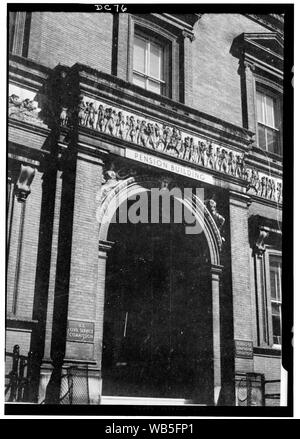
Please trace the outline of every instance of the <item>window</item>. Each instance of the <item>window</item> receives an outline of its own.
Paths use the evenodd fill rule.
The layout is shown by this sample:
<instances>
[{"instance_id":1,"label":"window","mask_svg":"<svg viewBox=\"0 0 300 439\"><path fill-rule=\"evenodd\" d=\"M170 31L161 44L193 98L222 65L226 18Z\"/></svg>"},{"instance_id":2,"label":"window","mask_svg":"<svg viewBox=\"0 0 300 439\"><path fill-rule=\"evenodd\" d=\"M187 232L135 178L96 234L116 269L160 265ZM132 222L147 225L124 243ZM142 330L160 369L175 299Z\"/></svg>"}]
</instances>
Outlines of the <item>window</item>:
<instances>
[{"instance_id":1,"label":"window","mask_svg":"<svg viewBox=\"0 0 300 439\"><path fill-rule=\"evenodd\" d=\"M271 311L272 325L273 340L273 344L277 345L281 345L281 302L282 298L281 291L281 276L282 268L281 257L278 255L274 255L270 254L269 259L270 290Z\"/></svg>"},{"instance_id":2,"label":"window","mask_svg":"<svg viewBox=\"0 0 300 439\"><path fill-rule=\"evenodd\" d=\"M281 147L281 109L280 98L259 88L258 88L256 93L257 109L257 130L258 146L262 149L268 152L280 155L282 154Z\"/></svg>"},{"instance_id":3,"label":"window","mask_svg":"<svg viewBox=\"0 0 300 439\"><path fill-rule=\"evenodd\" d=\"M137 33L134 36L133 65L133 83L145 89L159 94L166 95L167 88L166 86L167 70L166 66L167 58L167 47L153 37Z\"/></svg>"}]
</instances>

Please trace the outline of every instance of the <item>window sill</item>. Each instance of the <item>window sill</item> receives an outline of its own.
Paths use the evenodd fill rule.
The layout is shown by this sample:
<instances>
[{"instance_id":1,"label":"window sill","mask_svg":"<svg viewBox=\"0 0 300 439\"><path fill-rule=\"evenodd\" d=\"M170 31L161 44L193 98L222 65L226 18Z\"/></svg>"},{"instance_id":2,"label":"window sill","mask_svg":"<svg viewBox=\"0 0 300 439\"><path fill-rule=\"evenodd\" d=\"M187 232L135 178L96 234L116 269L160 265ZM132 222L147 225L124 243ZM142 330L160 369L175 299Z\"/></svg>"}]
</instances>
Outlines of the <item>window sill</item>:
<instances>
[{"instance_id":1,"label":"window sill","mask_svg":"<svg viewBox=\"0 0 300 439\"><path fill-rule=\"evenodd\" d=\"M277 357L281 357L281 345L274 345L271 347L254 347L253 350L253 354L255 355L259 355Z\"/></svg>"}]
</instances>

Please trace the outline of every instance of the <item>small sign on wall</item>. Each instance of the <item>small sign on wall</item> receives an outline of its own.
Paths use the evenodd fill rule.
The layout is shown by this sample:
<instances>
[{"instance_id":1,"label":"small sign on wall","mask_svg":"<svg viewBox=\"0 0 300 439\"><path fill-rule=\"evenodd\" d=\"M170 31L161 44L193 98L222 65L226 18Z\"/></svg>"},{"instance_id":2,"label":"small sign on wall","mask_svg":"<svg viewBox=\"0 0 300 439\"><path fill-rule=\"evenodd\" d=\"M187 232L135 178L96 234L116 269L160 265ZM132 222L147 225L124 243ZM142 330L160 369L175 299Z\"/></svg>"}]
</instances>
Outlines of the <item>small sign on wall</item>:
<instances>
[{"instance_id":1,"label":"small sign on wall","mask_svg":"<svg viewBox=\"0 0 300 439\"><path fill-rule=\"evenodd\" d=\"M94 324L95 323L91 322L72 320L68 320L67 335L67 339L68 341L85 343L93 343L94 339Z\"/></svg>"},{"instance_id":2,"label":"small sign on wall","mask_svg":"<svg viewBox=\"0 0 300 439\"><path fill-rule=\"evenodd\" d=\"M253 343L252 341L240 340L235 340L235 356L241 358L245 358L252 359L253 357Z\"/></svg>"}]
</instances>

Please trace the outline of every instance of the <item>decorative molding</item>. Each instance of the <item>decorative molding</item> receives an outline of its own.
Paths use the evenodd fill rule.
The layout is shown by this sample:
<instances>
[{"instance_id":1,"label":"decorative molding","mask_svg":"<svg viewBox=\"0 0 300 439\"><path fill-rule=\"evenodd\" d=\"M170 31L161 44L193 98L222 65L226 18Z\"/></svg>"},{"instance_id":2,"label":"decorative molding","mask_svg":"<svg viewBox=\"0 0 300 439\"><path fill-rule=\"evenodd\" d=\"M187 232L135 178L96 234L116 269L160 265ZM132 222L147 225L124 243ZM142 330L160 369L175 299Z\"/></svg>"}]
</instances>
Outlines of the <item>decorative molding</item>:
<instances>
[{"instance_id":1,"label":"decorative molding","mask_svg":"<svg viewBox=\"0 0 300 439\"><path fill-rule=\"evenodd\" d=\"M64 107L61 112L60 122L62 127L72 126L77 118L79 126L101 133L144 147L144 148L161 152L168 156L172 156L187 162L243 180L248 183L247 191L254 190L256 195L281 203L282 193L282 183L281 179L271 177L264 174L251 167L246 167L246 155L232 150L220 144L186 131L182 131L175 126L171 126L122 109L109 106L103 101L91 101L84 96L76 109L72 110Z\"/></svg>"},{"instance_id":2,"label":"decorative molding","mask_svg":"<svg viewBox=\"0 0 300 439\"><path fill-rule=\"evenodd\" d=\"M22 164L21 165L20 173L16 183L15 192L16 197L19 202L25 202L28 196L31 192L30 186L32 182L35 175L36 170L37 169L30 166L26 166Z\"/></svg>"},{"instance_id":3,"label":"decorative molding","mask_svg":"<svg viewBox=\"0 0 300 439\"><path fill-rule=\"evenodd\" d=\"M35 124L41 125L45 125L41 119L40 120L39 114L42 109L38 107L38 103L30 96L25 98L21 98L18 94L14 93L9 95L8 104L8 117L13 118L23 121ZM28 95L32 95L32 93L28 91ZM24 90L25 94L27 92Z\"/></svg>"},{"instance_id":4,"label":"decorative molding","mask_svg":"<svg viewBox=\"0 0 300 439\"><path fill-rule=\"evenodd\" d=\"M266 245L272 245L276 246L281 241L281 237L282 233L280 229L281 225L277 220L273 220L259 216L260 215L254 215L249 220L249 237L251 245L253 249L253 254L261 258L266 250Z\"/></svg>"},{"instance_id":5,"label":"decorative molding","mask_svg":"<svg viewBox=\"0 0 300 439\"><path fill-rule=\"evenodd\" d=\"M221 235L221 233L222 229L225 222L225 218L220 214L219 213L217 209L217 205L216 201L212 198L205 201L205 204L212 217L213 218L218 229ZM222 237L222 240L225 241L224 237Z\"/></svg>"},{"instance_id":6,"label":"decorative molding","mask_svg":"<svg viewBox=\"0 0 300 439\"><path fill-rule=\"evenodd\" d=\"M189 42L193 42L195 40L195 36L194 34L189 32L185 30L183 30L182 33L182 35L184 39L187 38L191 41Z\"/></svg>"},{"instance_id":7,"label":"decorative molding","mask_svg":"<svg viewBox=\"0 0 300 439\"><path fill-rule=\"evenodd\" d=\"M96 201L102 204L112 190L116 187L119 182L119 180L123 180L129 177L137 174L137 171L123 167L116 171L113 163L109 169L104 171L102 177L102 182L101 189L97 192L96 197Z\"/></svg>"},{"instance_id":8,"label":"decorative molding","mask_svg":"<svg viewBox=\"0 0 300 439\"><path fill-rule=\"evenodd\" d=\"M262 257L262 256L266 249L265 246L265 240L268 238L269 234L267 231L262 228L260 228L258 237L255 242L253 250L258 256Z\"/></svg>"}]
</instances>

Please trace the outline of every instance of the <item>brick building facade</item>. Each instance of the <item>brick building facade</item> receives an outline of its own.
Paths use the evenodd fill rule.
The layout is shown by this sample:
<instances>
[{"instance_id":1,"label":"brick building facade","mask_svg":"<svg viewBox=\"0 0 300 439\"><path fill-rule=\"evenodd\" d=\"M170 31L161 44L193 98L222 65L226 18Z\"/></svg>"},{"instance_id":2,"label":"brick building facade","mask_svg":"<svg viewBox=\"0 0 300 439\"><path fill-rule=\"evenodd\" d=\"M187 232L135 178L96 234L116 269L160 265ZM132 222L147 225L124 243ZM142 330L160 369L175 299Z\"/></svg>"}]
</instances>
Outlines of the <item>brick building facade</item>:
<instances>
[{"instance_id":1,"label":"brick building facade","mask_svg":"<svg viewBox=\"0 0 300 439\"><path fill-rule=\"evenodd\" d=\"M7 322L6 348L9 353L17 343L23 356L32 351L37 358L31 379L30 398L35 402L114 404L153 404L262 405L279 405L281 370L281 295L282 165L283 19L282 15L220 14L133 14L36 12L9 12L8 184L7 207ZM203 229L199 235L186 235L180 224L112 224L112 213L127 199L146 190L168 188L193 188L193 196L186 206ZM196 189L202 189L203 200L196 196Z\"/></svg>"}]
</instances>

